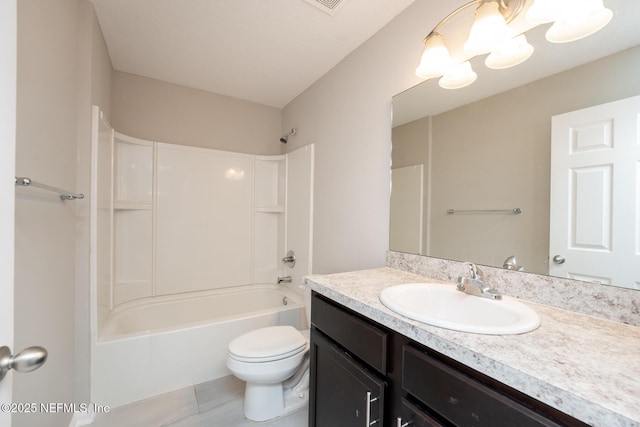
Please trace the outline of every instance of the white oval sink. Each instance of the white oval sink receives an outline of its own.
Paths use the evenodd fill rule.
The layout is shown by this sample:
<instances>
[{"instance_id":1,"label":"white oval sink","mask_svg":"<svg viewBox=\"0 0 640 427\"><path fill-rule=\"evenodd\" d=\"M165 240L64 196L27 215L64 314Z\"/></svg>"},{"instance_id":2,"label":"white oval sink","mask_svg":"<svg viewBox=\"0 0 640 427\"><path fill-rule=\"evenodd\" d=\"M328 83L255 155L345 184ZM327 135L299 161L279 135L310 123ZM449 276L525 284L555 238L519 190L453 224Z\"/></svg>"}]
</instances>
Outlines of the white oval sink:
<instances>
[{"instance_id":1,"label":"white oval sink","mask_svg":"<svg viewBox=\"0 0 640 427\"><path fill-rule=\"evenodd\" d=\"M467 294L457 290L455 286L438 283L412 283L388 287L381 292L379 296L381 302L392 311L417 321L444 328L471 333L500 335L525 333L536 329L540 324L540 319L536 312L524 304L504 295L500 301Z\"/></svg>"}]
</instances>

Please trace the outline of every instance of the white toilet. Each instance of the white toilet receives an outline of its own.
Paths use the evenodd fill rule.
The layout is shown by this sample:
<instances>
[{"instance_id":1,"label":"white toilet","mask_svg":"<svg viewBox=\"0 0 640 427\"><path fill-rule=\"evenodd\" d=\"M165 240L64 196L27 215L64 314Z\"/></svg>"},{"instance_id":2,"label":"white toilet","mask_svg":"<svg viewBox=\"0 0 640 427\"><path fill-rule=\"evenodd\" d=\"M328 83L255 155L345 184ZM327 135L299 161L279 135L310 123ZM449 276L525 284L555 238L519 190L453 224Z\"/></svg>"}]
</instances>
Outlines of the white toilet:
<instances>
[{"instance_id":1,"label":"white toilet","mask_svg":"<svg viewBox=\"0 0 640 427\"><path fill-rule=\"evenodd\" d=\"M227 367L237 378L246 381L244 401L244 413L247 418L254 421L265 421L293 411L307 404L309 383L309 330L299 331L291 326L272 326L251 331L240 336L231 341L228 347Z\"/></svg>"}]
</instances>

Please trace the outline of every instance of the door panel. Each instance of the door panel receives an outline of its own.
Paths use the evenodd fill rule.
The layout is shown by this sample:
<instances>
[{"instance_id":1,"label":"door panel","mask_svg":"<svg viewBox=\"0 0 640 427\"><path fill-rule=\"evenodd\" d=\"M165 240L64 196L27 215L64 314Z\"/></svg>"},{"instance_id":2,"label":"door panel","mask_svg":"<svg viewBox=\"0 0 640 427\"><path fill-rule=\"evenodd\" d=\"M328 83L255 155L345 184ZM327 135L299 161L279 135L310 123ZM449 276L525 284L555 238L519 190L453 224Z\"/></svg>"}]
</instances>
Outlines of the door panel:
<instances>
[{"instance_id":1,"label":"door panel","mask_svg":"<svg viewBox=\"0 0 640 427\"><path fill-rule=\"evenodd\" d=\"M552 117L550 238L549 273L554 276L566 277L640 289L640 96L637 96Z\"/></svg>"},{"instance_id":2,"label":"door panel","mask_svg":"<svg viewBox=\"0 0 640 427\"><path fill-rule=\"evenodd\" d=\"M570 242L571 247L575 249L579 248L591 250L611 251L611 233L613 226L611 222L612 202L612 182L613 164L590 167L572 169L571 174L570 186L571 200L570 213L573 217L574 226L570 230L571 237Z\"/></svg>"}]
</instances>

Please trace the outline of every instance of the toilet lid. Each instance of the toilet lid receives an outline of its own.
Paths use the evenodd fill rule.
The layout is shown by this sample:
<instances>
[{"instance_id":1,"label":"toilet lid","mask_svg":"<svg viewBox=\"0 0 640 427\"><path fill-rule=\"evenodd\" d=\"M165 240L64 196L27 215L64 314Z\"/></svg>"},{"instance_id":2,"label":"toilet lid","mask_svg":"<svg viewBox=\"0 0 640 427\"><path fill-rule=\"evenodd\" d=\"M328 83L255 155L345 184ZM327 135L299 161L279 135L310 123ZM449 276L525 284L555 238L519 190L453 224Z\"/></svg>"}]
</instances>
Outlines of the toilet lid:
<instances>
[{"instance_id":1,"label":"toilet lid","mask_svg":"<svg viewBox=\"0 0 640 427\"><path fill-rule=\"evenodd\" d=\"M237 358L245 360L265 361L279 358L297 353L303 350L306 345L306 341L300 332L291 326L276 326L272 327L261 328L244 334L231 341L228 348L231 355Z\"/></svg>"}]
</instances>

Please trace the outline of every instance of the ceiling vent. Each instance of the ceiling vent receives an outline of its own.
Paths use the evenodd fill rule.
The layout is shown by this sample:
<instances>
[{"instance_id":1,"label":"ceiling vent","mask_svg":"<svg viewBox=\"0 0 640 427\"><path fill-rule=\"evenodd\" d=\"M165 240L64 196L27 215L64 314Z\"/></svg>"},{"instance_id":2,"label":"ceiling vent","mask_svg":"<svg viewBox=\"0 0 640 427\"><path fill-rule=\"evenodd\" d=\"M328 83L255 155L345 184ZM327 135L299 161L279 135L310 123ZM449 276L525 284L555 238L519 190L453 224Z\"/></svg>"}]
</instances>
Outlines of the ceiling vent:
<instances>
[{"instance_id":1,"label":"ceiling vent","mask_svg":"<svg viewBox=\"0 0 640 427\"><path fill-rule=\"evenodd\" d=\"M304 0L308 3L312 5L326 13L332 16L335 15L347 0Z\"/></svg>"}]
</instances>

